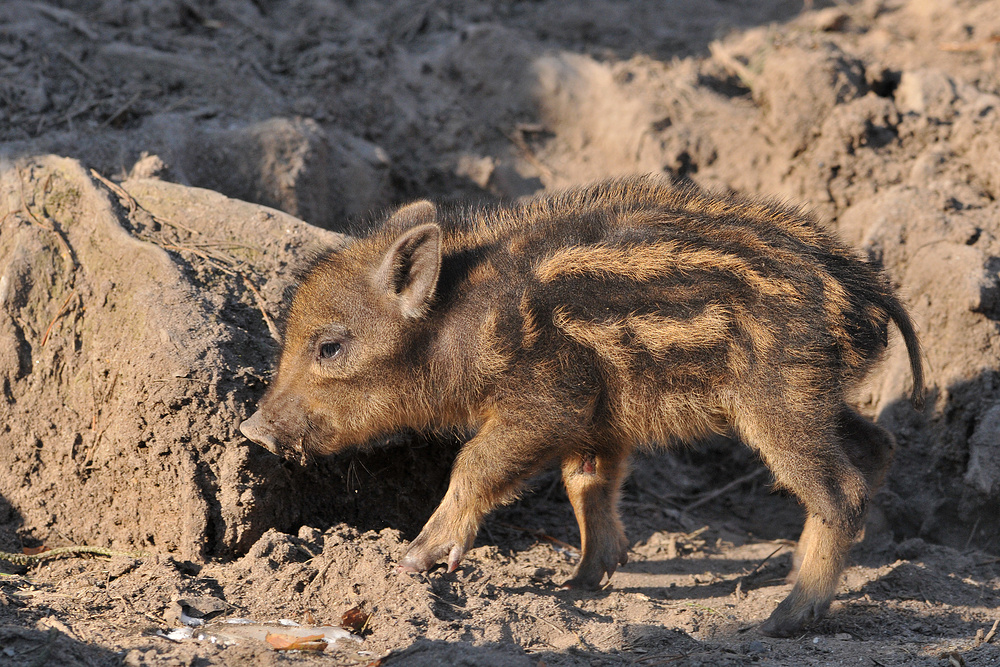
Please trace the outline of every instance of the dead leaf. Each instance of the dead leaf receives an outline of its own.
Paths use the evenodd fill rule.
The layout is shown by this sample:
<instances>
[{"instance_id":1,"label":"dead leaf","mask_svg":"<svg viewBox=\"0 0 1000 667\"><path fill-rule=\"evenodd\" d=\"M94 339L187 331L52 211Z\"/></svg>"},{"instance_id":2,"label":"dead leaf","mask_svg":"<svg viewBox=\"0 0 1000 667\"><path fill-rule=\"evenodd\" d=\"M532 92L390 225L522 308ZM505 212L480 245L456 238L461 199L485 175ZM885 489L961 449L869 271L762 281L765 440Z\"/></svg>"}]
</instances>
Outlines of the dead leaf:
<instances>
[{"instance_id":1,"label":"dead leaf","mask_svg":"<svg viewBox=\"0 0 1000 667\"><path fill-rule=\"evenodd\" d=\"M37 555L45 552L50 550L49 547L43 545L36 547L24 547L22 550L23 554L28 555Z\"/></svg>"},{"instance_id":2,"label":"dead leaf","mask_svg":"<svg viewBox=\"0 0 1000 667\"><path fill-rule=\"evenodd\" d=\"M295 650L320 652L326 650L327 644L323 634L311 635L302 637L283 634L269 633L265 636L265 641L278 651Z\"/></svg>"},{"instance_id":3,"label":"dead leaf","mask_svg":"<svg viewBox=\"0 0 1000 667\"><path fill-rule=\"evenodd\" d=\"M356 634L362 634L367 627L370 620L371 614L365 613L360 605L345 612L342 616L341 623L341 627L350 631Z\"/></svg>"}]
</instances>

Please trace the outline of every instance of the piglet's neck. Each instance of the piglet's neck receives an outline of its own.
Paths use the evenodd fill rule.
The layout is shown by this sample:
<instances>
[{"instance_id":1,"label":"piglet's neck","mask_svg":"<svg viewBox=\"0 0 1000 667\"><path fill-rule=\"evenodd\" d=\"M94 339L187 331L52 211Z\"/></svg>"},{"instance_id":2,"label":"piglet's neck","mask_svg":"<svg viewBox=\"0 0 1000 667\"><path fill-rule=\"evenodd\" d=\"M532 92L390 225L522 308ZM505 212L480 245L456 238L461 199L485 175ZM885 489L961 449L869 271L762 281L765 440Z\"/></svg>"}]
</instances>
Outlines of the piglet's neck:
<instances>
[{"instance_id":1,"label":"piglet's neck","mask_svg":"<svg viewBox=\"0 0 1000 667\"><path fill-rule=\"evenodd\" d=\"M456 324L445 322L429 340L426 348L428 376L425 391L428 395L428 403L434 406L435 415L433 419L439 426L456 427L474 426L482 420L479 412L493 390L494 378L482 368L482 352L479 348L477 337Z\"/></svg>"}]
</instances>

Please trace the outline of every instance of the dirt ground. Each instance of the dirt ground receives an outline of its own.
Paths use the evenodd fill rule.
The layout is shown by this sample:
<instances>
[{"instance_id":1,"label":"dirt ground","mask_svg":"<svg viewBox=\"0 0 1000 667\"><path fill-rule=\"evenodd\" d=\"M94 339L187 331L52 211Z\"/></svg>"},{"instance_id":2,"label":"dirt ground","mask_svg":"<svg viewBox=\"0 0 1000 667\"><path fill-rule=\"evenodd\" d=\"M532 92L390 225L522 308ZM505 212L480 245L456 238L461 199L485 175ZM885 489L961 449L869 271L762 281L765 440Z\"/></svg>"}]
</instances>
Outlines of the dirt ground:
<instances>
[{"instance_id":1,"label":"dirt ground","mask_svg":"<svg viewBox=\"0 0 1000 667\"><path fill-rule=\"evenodd\" d=\"M963 0L576 1L54 0L0 4L0 551L17 553L77 545L108 547L118 555L0 563L0 665L747 665L1000 665L1000 493L1000 2ZM885 269L900 288L923 342L930 400L920 413L906 402L910 371L899 339L855 399L861 410L894 433L900 446L829 616L798 639L770 639L755 630L781 599L803 513L792 497L772 491L769 473L749 450L725 439L637 455L621 501L631 558L601 592L559 589L574 567L580 535L556 473L539 476L521 500L490 515L473 549L455 573L401 574L394 565L442 495L458 442L406 433L374 448L304 465L281 460L240 437L237 427L266 389L276 348L272 334L300 268L378 211L410 199L509 199L614 175L647 172L803 203ZM231 619L275 626L286 619L308 626L353 626L356 636L333 641L324 652L278 652ZM367 624L343 620L356 607ZM193 617L208 622L181 637Z\"/></svg>"}]
</instances>

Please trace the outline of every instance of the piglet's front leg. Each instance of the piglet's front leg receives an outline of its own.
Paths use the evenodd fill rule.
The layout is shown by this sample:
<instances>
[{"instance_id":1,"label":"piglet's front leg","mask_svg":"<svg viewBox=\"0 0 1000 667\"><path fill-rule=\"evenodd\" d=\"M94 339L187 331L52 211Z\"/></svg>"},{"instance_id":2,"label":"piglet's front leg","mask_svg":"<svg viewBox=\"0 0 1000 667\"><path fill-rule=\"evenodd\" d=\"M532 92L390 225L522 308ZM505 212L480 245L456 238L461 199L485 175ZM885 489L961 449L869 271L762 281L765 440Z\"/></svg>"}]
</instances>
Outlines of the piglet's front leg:
<instances>
[{"instance_id":1,"label":"piglet's front leg","mask_svg":"<svg viewBox=\"0 0 1000 667\"><path fill-rule=\"evenodd\" d=\"M446 558L449 572L454 570L474 541L483 518L495 507L511 500L523 480L537 471L556 452L550 451L547 439L540 438L540 430L526 427L524 423L515 426L505 421L491 420L461 450L454 465L447 494L399 563L400 569L412 572L426 571Z\"/></svg>"},{"instance_id":2,"label":"piglet's front leg","mask_svg":"<svg viewBox=\"0 0 1000 667\"><path fill-rule=\"evenodd\" d=\"M482 516L476 517L477 512L474 507L461 507L451 490L428 521L399 564L400 569L409 572L420 572L430 570L436 563L446 560L449 572L454 571L476 537Z\"/></svg>"}]
</instances>

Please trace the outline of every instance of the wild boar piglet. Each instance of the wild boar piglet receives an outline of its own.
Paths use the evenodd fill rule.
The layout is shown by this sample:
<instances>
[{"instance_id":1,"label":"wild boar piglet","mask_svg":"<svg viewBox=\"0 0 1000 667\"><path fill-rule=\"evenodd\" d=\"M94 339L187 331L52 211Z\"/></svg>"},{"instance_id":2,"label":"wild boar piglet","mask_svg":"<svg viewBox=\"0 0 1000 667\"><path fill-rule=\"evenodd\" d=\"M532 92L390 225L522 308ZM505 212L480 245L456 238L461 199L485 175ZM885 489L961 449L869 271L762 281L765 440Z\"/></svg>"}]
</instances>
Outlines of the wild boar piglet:
<instances>
[{"instance_id":1,"label":"wild boar piglet","mask_svg":"<svg viewBox=\"0 0 1000 667\"><path fill-rule=\"evenodd\" d=\"M761 628L768 635L791 636L828 610L850 545L862 525L868 500L886 473L894 447L893 436L849 407L844 395L868 372L887 346L889 321L896 323L911 359L914 402L920 404L923 388L920 351L913 327L884 274L828 234L804 211L773 202L667 184L651 177L609 181L512 205L439 209L425 200L402 207L375 230L320 258L299 285L289 310L277 372L256 413L240 426L246 437L276 452L297 455L331 454L403 429L460 429L474 434L458 454L445 497L401 561L401 568L422 572L443 559L453 571L472 544L485 514L514 498L526 478L558 462L583 539L581 560L567 587L595 588L627 560L628 544L616 505L629 454L635 447L690 441L713 434L731 434L758 452L780 485L798 496L808 515L793 561L794 588Z\"/></svg>"}]
</instances>

